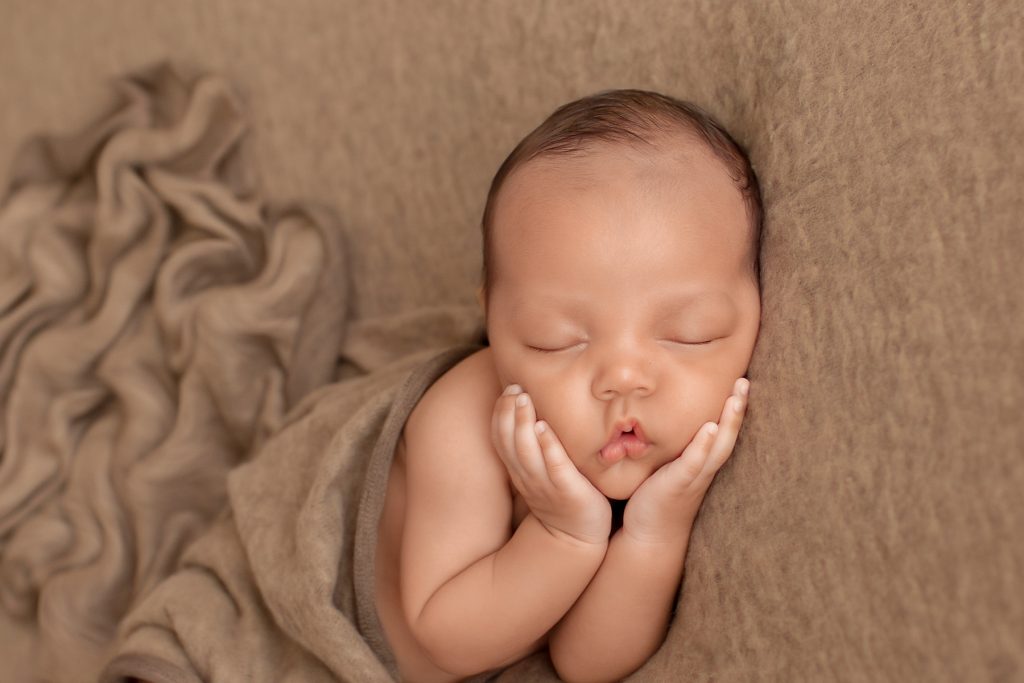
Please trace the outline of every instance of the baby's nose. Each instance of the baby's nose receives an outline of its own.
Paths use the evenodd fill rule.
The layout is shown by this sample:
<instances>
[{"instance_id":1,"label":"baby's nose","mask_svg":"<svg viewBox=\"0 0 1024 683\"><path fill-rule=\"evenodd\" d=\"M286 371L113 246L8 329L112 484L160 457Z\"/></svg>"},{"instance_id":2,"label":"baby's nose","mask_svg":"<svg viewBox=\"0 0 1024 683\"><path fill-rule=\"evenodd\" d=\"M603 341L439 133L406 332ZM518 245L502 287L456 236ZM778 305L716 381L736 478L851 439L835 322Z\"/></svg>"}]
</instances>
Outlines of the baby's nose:
<instances>
[{"instance_id":1,"label":"baby's nose","mask_svg":"<svg viewBox=\"0 0 1024 683\"><path fill-rule=\"evenodd\" d=\"M593 392L596 397L602 400L609 400L617 396L631 395L646 396L655 390L654 370L652 362L639 355L614 359L599 369L594 378Z\"/></svg>"}]
</instances>

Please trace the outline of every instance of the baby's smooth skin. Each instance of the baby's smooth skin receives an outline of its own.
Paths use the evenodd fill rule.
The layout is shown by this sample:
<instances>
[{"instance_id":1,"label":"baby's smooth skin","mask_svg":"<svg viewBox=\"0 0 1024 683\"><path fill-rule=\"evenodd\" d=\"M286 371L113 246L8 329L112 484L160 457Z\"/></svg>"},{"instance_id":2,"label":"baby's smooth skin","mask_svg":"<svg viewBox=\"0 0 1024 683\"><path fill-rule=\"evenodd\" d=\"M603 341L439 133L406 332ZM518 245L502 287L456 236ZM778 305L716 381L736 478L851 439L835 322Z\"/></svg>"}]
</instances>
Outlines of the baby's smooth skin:
<instances>
[{"instance_id":1,"label":"baby's smooth skin","mask_svg":"<svg viewBox=\"0 0 1024 683\"><path fill-rule=\"evenodd\" d=\"M495 219L495 283L489 297L488 347L464 359L431 385L409 417L393 461L377 553L377 610L405 681L450 681L506 665L547 646L558 675L566 681L613 681L636 671L664 641L692 526L713 477L732 452L744 413L750 383L744 378L758 334L760 293L747 261L749 221L741 195L721 163L700 145L686 140L663 146L673 152L640 152L624 145L601 143L583 157L538 157L513 171L501 193ZM613 532L610 499L627 500L621 527ZM617 439L619 426L635 424L634 435Z\"/></svg>"}]
</instances>

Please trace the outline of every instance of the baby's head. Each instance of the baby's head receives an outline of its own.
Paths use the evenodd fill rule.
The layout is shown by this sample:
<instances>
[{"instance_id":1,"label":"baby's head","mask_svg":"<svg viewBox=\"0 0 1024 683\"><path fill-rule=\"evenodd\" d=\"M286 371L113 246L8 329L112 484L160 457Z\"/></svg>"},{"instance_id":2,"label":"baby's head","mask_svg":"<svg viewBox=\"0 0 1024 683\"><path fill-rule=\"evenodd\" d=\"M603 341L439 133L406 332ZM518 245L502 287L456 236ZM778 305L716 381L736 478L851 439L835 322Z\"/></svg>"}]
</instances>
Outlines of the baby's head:
<instances>
[{"instance_id":1,"label":"baby's head","mask_svg":"<svg viewBox=\"0 0 1024 683\"><path fill-rule=\"evenodd\" d=\"M651 472L678 455L705 421L717 421L735 380L745 374L756 342L760 319L759 248L762 209L757 179L743 150L718 123L697 107L657 93L634 90L604 91L560 107L512 151L493 179L483 217L484 270L480 298L485 313L488 339L502 386L518 382L531 396L539 418L548 422L581 472L610 499L627 499ZM622 419L636 420L649 447L639 456L610 461L600 453Z\"/></svg>"}]
</instances>

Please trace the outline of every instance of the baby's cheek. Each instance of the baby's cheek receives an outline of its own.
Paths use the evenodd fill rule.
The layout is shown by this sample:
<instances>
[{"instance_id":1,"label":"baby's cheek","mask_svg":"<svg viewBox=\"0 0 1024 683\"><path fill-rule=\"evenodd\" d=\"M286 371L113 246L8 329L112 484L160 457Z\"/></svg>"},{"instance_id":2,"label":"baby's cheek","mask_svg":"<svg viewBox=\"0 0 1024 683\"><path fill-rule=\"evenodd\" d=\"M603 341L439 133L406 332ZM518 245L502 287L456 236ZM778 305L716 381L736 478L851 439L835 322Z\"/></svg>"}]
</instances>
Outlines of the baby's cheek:
<instances>
[{"instance_id":1,"label":"baby's cheek","mask_svg":"<svg viewBox=\"0 0 1024 683\"><path fill-rule=\"evenodd\" d=\"M603 428L594 417L587 416L581 407L585 402L562 394L557 392L543 392L535 396L538 420L545 420L549 424L571 460L577 462L586 455L586 451L592 447L595 439L600 440L604 435L599 431Z\"/></svg>"},{"instance_id":2,"label":"baby's cheek","mask_svg":"<svg viewBox=\"0 0 1024 683\"><path fill-rule=\"evenodd\" d=\"M573 424L573 411L571 406L578 404L579 399L574 400L565 393L561 388L539 378L525 378L530 383L524 385L533 398L538 418L548 422L561 439L569 433L564 431Z\"/></svg>"},{"instance_id":3,"label":"baby's cheek","mask_svg":"<svg viewBox=\"0 0 1024 683\"><path fill-rule=\"evenodd\" d=\"M578 439L573 429L573 420L567 415L565 410L551 409L538 404L538 419L542 419L549 423L559 440L566 449L572 456L571 445Z\"/></svg>"},{"instance_id":4,"label":"baby's cheek","mask_svg":"<svg viewBox=\"0 0 1024 683\"><path fill-rule=\"evenodd\" d=\"M649 438L667 452L674 452L677 456L687 447L702 425L709 421L719 422L721 407L714 407L718 400L716 387L691 383L686 389L681 387L676 391L669 391L659 397L657 403L638 408L641 422L647 429Z\"/></svg>"}]
</instances>

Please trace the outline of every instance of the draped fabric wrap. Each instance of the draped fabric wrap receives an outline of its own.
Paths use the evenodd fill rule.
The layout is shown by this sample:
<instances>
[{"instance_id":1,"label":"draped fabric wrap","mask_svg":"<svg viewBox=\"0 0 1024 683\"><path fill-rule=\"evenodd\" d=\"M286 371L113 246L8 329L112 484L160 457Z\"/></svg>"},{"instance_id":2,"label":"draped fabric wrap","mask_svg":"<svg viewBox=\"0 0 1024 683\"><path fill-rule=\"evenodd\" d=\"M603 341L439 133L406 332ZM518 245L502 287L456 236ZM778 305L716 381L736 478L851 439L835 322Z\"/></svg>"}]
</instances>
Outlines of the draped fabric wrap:
<instances>
[{"instance_id":1,"label":"draped fabric wrap","mask_svg":"<svg viewBox=\"0 0 1024 683\"><path fill-rule=\"evenodd\" d=\"M213 546L245 565L245 544L237 535L227 484L229 473L256 457L301 401L325 387L338 388L379 375L378 370L473 338L479 323L475 309L445 306L386 318L352 321L345 230L329 209L309 203L269 203L258 197L245 147L245 107L229 83L216 75L183 76L179 68L163 63L115 80L118 104L74 135L34 137L19 149L0 213L0 618L21 646L5 657L19 674L55 681L93 680L119 650L122 634L138 645L140 617L126 635L118 631L137 607L185 587L157 611L185 626L169 636L185 648L201 633L188 620L208 626L216 602L190 603L198 612L176 611L175 604L193 595L186 550ZM258 664L247 647L261 641L270 660L278 661L289 638L266 638L202 645ZM387 671L372 648L363 648L359 662L333 663L340 679L371 680L361 674ZM399 384L393 370L343 410L386 400ZM317 532L339 552L346 521L340 507L325 515ZM338 610L339 623L355 616L351 585L343 605L335 606L328 593L321 608ZM195 676L211 676L200 656L189 651ZM262 593L250 582L248 598L263 606ZM359 500L360 483L346 479L344 487ZM260 627L275 624L272 605ZM354 468L365 468L368 450Z\"/></svg>"}]
</instances>

